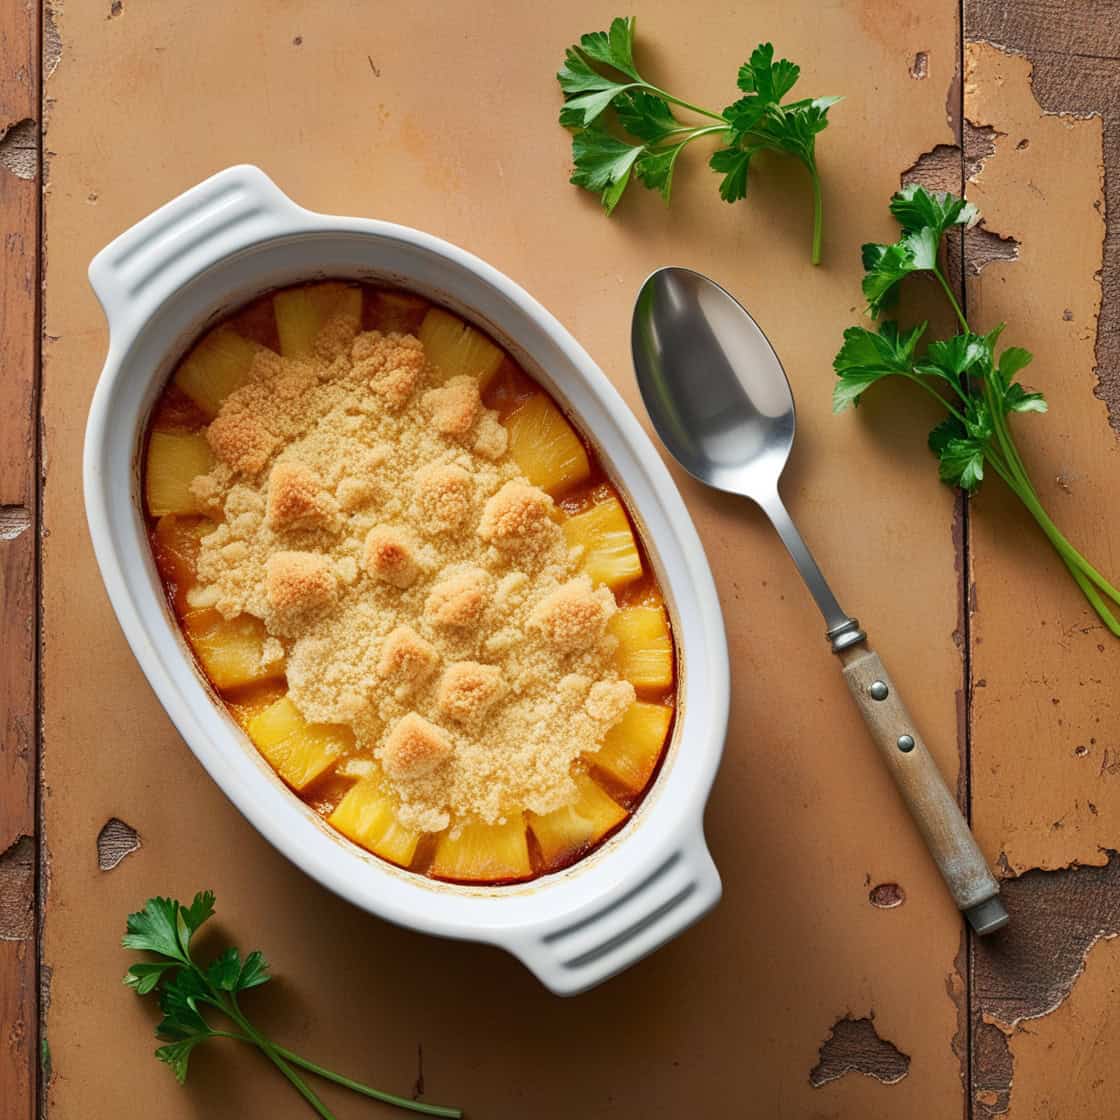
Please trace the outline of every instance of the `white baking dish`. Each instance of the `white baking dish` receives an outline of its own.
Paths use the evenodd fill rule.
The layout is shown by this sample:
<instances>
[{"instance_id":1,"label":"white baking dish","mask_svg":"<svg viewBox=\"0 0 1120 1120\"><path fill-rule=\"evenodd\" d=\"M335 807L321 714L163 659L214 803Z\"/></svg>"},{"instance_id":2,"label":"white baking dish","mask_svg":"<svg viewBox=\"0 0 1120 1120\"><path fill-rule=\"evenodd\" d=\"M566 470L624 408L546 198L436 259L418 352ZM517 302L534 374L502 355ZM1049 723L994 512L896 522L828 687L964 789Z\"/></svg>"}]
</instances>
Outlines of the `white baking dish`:
<instances>
[{"instance_id":1,"label":"white baking dish","mask_svg":"<svg viewBox=\"0 0 1120 1120\"><path fill-rule=\"evenodd\" d=\"M727 647L713 579L694 528L671 477L633 416L600 370L560 323L508 278L459 248L419 232L385 222L314 214L295 205L257 168L245 166L225 170L170 202L117 238L92 261L89 277L110 324L109 350L89 413L84 456L85 503L95 552L112 605L139 664L185 741L230 800L277 849L319 882L374 915L428 933L495 944L518 956L554 993L582 991L628 966L684 929L718 901L721 884L703 838L702 815L725 739L729 691ZM679 652L679 708L670 755L634 819L596 853L565 871L518 886L487 888L445 885L396 869L341 838L285 788L207 689L170 614L150 553L140 503L138 461L149 412L175 360L209 322L268 289L319 276L381 280L402 285L443 303L489 330L566 406L594 443L644 529L671 614Z\"/></svg>"}]
</instances>

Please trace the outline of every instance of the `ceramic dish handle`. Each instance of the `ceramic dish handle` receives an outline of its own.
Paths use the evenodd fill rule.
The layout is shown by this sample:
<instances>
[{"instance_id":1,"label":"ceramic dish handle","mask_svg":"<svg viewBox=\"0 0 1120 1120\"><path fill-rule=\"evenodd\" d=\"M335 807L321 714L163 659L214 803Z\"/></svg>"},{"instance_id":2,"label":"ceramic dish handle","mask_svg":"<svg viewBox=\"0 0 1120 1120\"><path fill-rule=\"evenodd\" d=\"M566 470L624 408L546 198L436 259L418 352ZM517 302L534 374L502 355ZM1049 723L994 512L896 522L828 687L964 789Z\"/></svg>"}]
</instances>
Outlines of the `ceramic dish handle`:
<instances>
[{"instance_id":1,"label":"ceramic dish handle","mask_svg":"<svg viewBox=\"0 0 1120 1120\"><path fill-rule=\"evenodd\" d=\"M516 937L502 942L554 993L571 996L594 986L643 958L693 924L719 901L723 887L701 831L697 830L681 846L675 846L631 888L620 891L617 897L597 902L560 920L517 933Z\"/></svg>"},{"instance_id":2,"label":"ceramic dish handle","mask_svg":"<svg viewBox=\"0 0 1120 1120\"><path fill-rule=\"evenodd\" d=\"M228 168L180 195L120 235L95 257L89 266L89 280L102 305L114 339L135 333L170 295L207 268L262 240L298 230L306 212L296 205L258 168L247 165Z\"/></svg>"}]
</instances>

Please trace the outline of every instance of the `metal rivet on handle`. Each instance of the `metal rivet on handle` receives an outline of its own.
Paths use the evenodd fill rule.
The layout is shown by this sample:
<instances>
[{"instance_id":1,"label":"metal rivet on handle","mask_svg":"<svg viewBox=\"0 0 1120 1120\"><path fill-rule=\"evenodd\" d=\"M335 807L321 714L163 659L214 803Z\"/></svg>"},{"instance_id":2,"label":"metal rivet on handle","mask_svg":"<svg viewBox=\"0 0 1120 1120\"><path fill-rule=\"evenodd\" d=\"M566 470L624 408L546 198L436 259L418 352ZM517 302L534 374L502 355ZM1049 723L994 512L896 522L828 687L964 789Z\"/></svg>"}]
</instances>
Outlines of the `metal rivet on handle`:
<instances>
[{"instance_id":1,"label":"metal rivet on handle","mask_svg":"<svg viewBox=\"0 0 1120 1120\"><path fill-rule=\"evenodd\" d=\"M872 698L877 701L885 700L889 694L889 689L883 681L877 680L870 684L868 691Z\"/></svg>"},{"instance_id":2,"label":"metal rivet on handle","mask_svg":"<svg viewBox=\"0 0 1120 1120\"><path fill-rule=\"evenodd\" d=\"M915 746L915 741L913 737L907 734L903 734L898 738L897 743L898 748L902 753L907 753L913 750Z\"/></svg>"}]
</instances>

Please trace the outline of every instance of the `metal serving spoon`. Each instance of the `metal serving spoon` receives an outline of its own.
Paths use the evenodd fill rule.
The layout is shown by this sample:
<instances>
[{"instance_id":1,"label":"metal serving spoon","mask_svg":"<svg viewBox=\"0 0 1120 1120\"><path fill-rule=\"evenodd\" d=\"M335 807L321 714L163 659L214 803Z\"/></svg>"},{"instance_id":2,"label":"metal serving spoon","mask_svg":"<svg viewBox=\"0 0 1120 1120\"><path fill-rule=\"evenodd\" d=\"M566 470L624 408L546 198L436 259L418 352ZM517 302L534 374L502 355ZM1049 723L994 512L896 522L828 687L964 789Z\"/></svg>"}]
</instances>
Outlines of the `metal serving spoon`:
<instances>
[{"instance_id":1,"label":"metal serving spoon","mask_svg":"<svg viewBox=\"0 0 1120 1120\"><path fill-rule=\"evenodd\" d=\"M999 887L876 652L870 649L857 621L841 608L780 499L778 483L793 445L796 415L791 388L776 353L752 317L728 292L702 275L683 268L664 268L650 275L639 293L632 320L632 348L638 383L651 420L664 444L685 470L706 485L753 499L766 513L792 557L824 617L833 652L839 657L847 685L901 794L957 904L979 935L1005 926L1009 917L998 895Z\"/></svg>"}]
</instances>

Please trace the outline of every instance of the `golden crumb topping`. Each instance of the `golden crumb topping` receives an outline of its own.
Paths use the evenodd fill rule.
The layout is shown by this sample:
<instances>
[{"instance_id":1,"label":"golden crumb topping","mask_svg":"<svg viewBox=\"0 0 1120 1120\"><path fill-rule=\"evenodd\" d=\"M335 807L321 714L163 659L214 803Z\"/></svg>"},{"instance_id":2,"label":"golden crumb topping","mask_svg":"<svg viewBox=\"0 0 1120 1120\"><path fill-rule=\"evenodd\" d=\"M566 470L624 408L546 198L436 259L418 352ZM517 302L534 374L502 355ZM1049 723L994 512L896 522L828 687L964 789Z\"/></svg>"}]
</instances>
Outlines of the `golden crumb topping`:
<instances>
[{"instance_id":1,"label":"golden crumb topping","mask_svg":"<svg viewBox=\"0 0 1120 1120\"><path fill-rule=\"evenodd\" d=\"M405 781L414 781L428 776L449 760L453 752L452 744L443 730L415 712L410 712L395 724L387 735L384 745L377 753L388 775L393 778Z\"/></svg>"},{"instance_id":2,"label":"golden crumb topping","mask_svg":"<svg viewBox=\"0 0 1120 1120\"><path fill-rule=\"evenodd\" d=\"M434 585L425 602L424 611L426 618L438 628L460 628L478 626L487 605L491 581L487 572L479 567L469 566L464 568L448 572Z\"/></svg>"},{"instance_id":3,"label":"golden crumb topping","mask_svg":"<svg viewBox=\"0 0 1120 1120\"><path fill-rule=\"evenodd\" d=\"M363 561L365 569L371 576L403 589L414 583L420 571L418 561L416 545L411 530L387 525L376 525L366 536L363 551Z\"/></svg>"},{"instance_id":4,"label":"golden crumb topping","mask_svg":"<svg viewBox=\"0 0 1120 1120\"><path fill-rule=\"evenodd\" d=\"M541 599L530 616L530 625L541 632L549 643L560 650L574 649L594 643L604 635L608 621L617 609L613 596L607 588L593 589L588 576L580 576L565 583Z\"/></svg>"},{"instance_id":5,"label":"golden crumb topping","mask_svg":"<svg viewBox=\"0 0 1120 1120\"><path fill-rule=\"evenodd\" d=\"M525 550L533 553L546 546L549 540L559 537L559 529L553 520L554 506L552 499L542 490L523 480L518 479L508 482L485 503L478 531L482 540L492 543L498 548L510 552Z\"/></svg>"},{"instance_id":6,"label":"golden crumb topping","mask_svg":"<svg viewBox=\"0 0 1120 1120\"><path fill-rule=\"evenodd\" d=\"M462 724L482 719L504 695L507 688L501 671L497 666L481 664L473 661L464 661L451 664L443 674L437 689L436 703L441 715Z\"/></svg>"},{"instance_id":7,"label":"golden crumb topping","mask_svg":"<svg viewBox=\"0 0 1120 1120\"><path fill-rule=\"evenodd\" d=\"M398 801L405 826L435 832L458 820L498 821L524 809L547 813L574 799L573 762L595 749L633 700L633 689L618 677L607 622L616 608L609 589L593 589L567 548L552 498L526 480L508 453L508 433L469 377L436 384L416 337L361 330L352 315L338 314L321 329L308 358L288 359L261 348L245 383L228 397L207 432L216 462L212 472L193 481L192 490L220 524L202 539L192 606L212 607L228 619L246 613L264 620L271 656L285 655L290 700L310 723L346 724L356 743L341 772L355 776L380 770Z\"/></svg>"},{"instance_id":8,"label":"golden crumb topping","mask_svg":"<svg viewBox=\"0 0 1120 1120\"><path fill-rule=\"evenodd\" d=\"M422 398L422 407L431 420L436 431L443 435L455 438L465 437L474 426L482 407L478 384L474 377L462 375L450 379L444 386L427 391Z\"/></svg>"},{"instance_id":9,"label":"golden crumb topping","mask_svg":"<svg viewBox=\"0 0 1120 1120\"><path fill-rule=\"evenodd\" d=\"M301 615L328 607L335 601L337 593L337 579L329 559L320 553L296 551L277 551L270 555L266 563L266 584L268 601L274 615L290 621L294 616ZM243 559L247 550L242 542L233 542L224 549L224 558L235 563Z\"/></svg>"},{"instance_id":10,"label":"golden crumb topping","mask_svg":"<svg viewBox=\"0 0 1120 1120\"><path fill-rule=\"evenodd\" d=\"M470 518L474 507L475 485L470 475L461 466L447 463L432 463L417 471L415 482L415 510L420 527L431 533L445 533L463 528Z\"/></svg>"},{"instance_id":11,"label":"golden crumb topping","mask_svg":"<svg viewBox=\"0 0 1120 1120\"><path fill-rule=\"evenodd\" d=\"M384 638L376 668L377 675L383 680L403 686L409 690L423 683L434 673L439 664L439 654L433 645L421 637L408 625L399 625Z\"/></svg>"},{"instance_id":12,"label":"golden crumb topping","mask_svg":"<svg viewBox=\"0 0 1120 1120\"><path fill-rule=\"evenodd\" d=\"M279 460L270 471L268 487L268 520L273 529L282 531L331 527L336 518L338 507L334 497L326 492L315 472L303 463L292 460Z\"/></svg>"}]
</instances>

